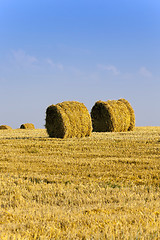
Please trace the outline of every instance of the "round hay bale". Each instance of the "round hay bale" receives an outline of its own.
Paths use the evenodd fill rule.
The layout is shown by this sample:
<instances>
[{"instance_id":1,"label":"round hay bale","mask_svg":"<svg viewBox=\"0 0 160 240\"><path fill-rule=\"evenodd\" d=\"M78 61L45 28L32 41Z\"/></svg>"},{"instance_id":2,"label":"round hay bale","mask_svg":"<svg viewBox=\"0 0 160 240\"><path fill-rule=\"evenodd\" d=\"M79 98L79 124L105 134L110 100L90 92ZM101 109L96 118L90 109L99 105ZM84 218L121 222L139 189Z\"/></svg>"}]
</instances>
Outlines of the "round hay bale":
<instances>
[{"instance_id":1,"label":"round hay bale","mask_svg":"<svg viewBox=\"0 0 160 240\"><path fill-rule=\"evenodd\" d=\"M11 130L13 129L9 126L5 125L1 125L0 128L2 130Z\"/></svg>"},{"instance_id":2,"label":"round hay bale","mask_svg":"<svg viewBox=\"0 0 160 240\"><path fill-rule=\"evenodd\" d=\"M45 126L50 137L57 138L66 138L79 137L77 138L83 137L90 136L92 131L92 124L90 115L87 109L84 104L76 101L64 101L66 102L58 103L59 104L49 106L46 110L46 122Z\"/></svg>"},{"instance_id":3,"label":"round hay bale","mask_svg":"<svg viewBox=\"0 0 160 240\"><path fill-rule=\"evenodd\" d=\"M131 105L127 100L122 98L122 99L117 100L120 101L121 101L125 103L130 113L130 125L128 129L128 131L132 131L135 127L135 114L133 109Z\"/></svg>"},{"instance_id":4,"label":"round hay bale","mask_svg":"<svg viewBox=\"0 0 160 240\"><path fill-rule=\"evenodd\" d=\"M26 124L22 124L20 127L20 129L35 129L34 124L30 123L24 123Z\"/></svg>"},{"instance_id":5,"label":"round hay bale","mask_svg":"<svg viewBox=\"0 0 160 240\"><path fill-rule=\"evenodd\" d=\"M109 100L105 102L103 101L97 101L93 107L91 111L91 114L93 131L98 132L122 132L126 131L131 130L131 115L128 107L125 101L119 100Z\"/></svg>"}]
</instances>

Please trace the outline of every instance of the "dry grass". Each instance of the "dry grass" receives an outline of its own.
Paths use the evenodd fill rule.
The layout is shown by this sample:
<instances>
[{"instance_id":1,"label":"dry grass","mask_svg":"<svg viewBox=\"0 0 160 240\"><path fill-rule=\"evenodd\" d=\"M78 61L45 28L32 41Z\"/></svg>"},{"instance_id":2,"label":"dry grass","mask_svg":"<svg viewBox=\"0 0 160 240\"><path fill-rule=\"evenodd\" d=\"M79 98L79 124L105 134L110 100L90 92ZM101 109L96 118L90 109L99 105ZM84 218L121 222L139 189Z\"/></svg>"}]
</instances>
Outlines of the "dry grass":
<instances>
[{"instance_id":1,"label":"dry grass","mask_svg":"<svg viewBox=\"0 0 160 240\"><path fill-rule=\"evenodd\" d=\"M160 140L160 127L136 127L134 132L116 133L92 133L91 137L85 138L60 139L48 138L45 130L26 130L0 131L0 138L0 239L41 239L39 240L57 239L160 239Z\"/></svg>"}]
</instances>

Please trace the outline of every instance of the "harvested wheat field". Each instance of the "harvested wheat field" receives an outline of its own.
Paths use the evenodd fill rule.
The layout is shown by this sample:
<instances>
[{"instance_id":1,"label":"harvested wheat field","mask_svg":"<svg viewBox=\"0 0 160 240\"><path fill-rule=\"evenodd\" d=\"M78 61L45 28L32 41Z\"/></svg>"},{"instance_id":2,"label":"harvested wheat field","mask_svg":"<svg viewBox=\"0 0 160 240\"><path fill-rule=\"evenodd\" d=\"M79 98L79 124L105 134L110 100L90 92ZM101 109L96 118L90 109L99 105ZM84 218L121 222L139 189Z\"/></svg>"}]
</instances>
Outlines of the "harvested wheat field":
<instances>
[{"instance_id":1,"label":"harvested wheat field","mask_svg":"<svg viewBox=\"0 0 160 240\"><path fill-rule=\"evenodd\" d=\"M99 133L93 132L90 137L62 139L53 138L49 138L45 129L26 130L18 129L10 131L0 130L0 137L0 239L35 239L39 240L58 239L152 239L160 239L160 127L135 127L134 131L130 132L107 132Z\"/></svg>"}]
</instances>

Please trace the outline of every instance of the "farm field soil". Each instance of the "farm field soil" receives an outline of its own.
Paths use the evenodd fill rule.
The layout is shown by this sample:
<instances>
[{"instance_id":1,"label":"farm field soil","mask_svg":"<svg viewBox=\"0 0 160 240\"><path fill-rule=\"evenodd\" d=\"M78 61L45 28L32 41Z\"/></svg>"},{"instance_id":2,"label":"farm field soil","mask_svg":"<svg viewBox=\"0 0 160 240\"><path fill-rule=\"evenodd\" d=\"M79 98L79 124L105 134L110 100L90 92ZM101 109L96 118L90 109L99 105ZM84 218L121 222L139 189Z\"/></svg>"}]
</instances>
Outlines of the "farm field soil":
<instances>
[{"instance_id":1,"label":"farm field soil","mask_svg":"<svg viewBox=\"0 0 160 240\"><path fill-rule=\"evenodd\" d=\"M52 239L143 239L160 239L160 127L136 127L133 132L119 133L94 133L89 137L79 139L75 138L69 139L57 139L49 138L45 129L25 130L20 129L12 130L0 130L0 239L12 240L27 239L45 240Z\"/></svg>"}]
</instances>

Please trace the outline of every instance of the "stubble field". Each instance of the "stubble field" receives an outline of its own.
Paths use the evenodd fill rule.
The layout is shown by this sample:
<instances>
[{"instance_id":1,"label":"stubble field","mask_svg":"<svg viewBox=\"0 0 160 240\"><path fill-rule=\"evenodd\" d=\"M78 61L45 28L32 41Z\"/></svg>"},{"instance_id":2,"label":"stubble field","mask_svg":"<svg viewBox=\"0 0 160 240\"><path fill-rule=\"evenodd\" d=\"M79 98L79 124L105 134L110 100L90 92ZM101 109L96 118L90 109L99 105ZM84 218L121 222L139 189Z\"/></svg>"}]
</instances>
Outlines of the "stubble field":
<instances>
[{"instance_id":1,"label":"stubble field","mask_svg":"<svg viewBox=\"0 0 160 240\"><path fill-rule=\"evenodd\" d=\"M160 239L160 127L136 127L133 132L119 133L93 133L90 137L78 139L53 139L48 137L45 129L25 130L20 129L12 130L0 130L0 137L0 239L27 239L47 240L52 239L144 239Z\"/></svg>"}]
</instances>

